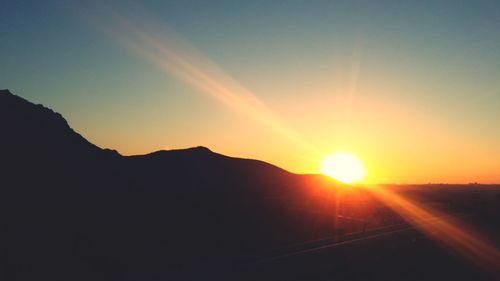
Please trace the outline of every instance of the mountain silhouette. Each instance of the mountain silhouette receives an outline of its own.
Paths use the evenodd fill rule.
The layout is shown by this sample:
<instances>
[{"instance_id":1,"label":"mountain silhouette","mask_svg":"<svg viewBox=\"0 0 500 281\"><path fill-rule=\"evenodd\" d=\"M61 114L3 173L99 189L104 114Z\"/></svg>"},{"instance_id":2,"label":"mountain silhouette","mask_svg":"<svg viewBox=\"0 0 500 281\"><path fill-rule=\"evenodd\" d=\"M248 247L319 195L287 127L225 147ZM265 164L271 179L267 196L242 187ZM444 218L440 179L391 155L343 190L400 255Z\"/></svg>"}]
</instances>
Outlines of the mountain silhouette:
<instances>
[{"instance_id":1,"label":"mountain silhouette","mask_svg":"<svg viewBox=\"0 0 500 281\"><path fill-rule=\"evenodd\" d=\"M324 280L334 276L337 280L433 280L437 276L445 276L447 280L497 280L480 272L421 234L404 223L404 219L364 189L348 188L324 176L294 174L263 161L225 156L202 146L184 149L159 151L144 155L124 156L113 150L97 147L73 130L61 115L41 105L36 105L5 90L0 91L0 280L306 280ZM470 216L470 221L498 234L498 189L463 186L428 188L411 186L394 186L394 190L411 199L429 203L450 213ZM303 253L287 260L266 263L261 260L284 256L289 257L291 253ZM364 230L368 222L371 233L367 235Z\"/></svg>"},{"instance_id":2,"label":"mountain silhouette","mask_svg":"<svg viewBox=\"0 0 500 281\"><path fill-rule=\"evenodd\" d=\"M74 131L61 115L41 105L36 105L13 94L7 90L0 90L0 167L2 174L0 181L1 219L5 224L0 237L4 251L2 264L7 280L125 280L133 272L171 272L174 276L194 265L201 265L264 249L278 247L297 241L322 237L332 233L331 196L335 196L335 183L320 176L296 175L262 161L224 156L202 147L154 152L146 155L124 156L113 150L99 148Z\"/></svg>"}]
</instances>

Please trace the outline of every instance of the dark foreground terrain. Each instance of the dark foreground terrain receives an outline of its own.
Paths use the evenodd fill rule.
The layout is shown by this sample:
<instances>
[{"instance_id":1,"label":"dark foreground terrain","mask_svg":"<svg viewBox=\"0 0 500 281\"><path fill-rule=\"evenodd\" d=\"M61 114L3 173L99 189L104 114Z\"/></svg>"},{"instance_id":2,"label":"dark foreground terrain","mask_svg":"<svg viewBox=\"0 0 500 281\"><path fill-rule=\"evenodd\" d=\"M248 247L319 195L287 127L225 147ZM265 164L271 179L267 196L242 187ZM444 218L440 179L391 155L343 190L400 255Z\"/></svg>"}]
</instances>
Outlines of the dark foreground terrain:
<instances>
[{"instance_id":1,"label":"dark foreground terrain","mask_svg":"<svg viewBox=\"0 0 500 281\"><path fill-rule=\"evenodd\" d=\"M0 213L2 224L0 231L2 280L494 280L499 278L498 271L470 261L459 250L444 246L442 242L420 231L416 224L434 224L432 217L416 222L396 211L391 204L375 196L366 188L345 186L321 176L293 174L262 161L229 157L215 153L204 147L157 152L139 156L123 156L115 151L97 147L72 130L62 116L40 105L35 105L2 89L0 97ZM500 187L485 185L427 185L423 186L385 186L390 190L426 209L437 211L445 220L453 222L457 220L478 232L493 249L498 251L500 242Z\"/></svg>"}]
</instances>

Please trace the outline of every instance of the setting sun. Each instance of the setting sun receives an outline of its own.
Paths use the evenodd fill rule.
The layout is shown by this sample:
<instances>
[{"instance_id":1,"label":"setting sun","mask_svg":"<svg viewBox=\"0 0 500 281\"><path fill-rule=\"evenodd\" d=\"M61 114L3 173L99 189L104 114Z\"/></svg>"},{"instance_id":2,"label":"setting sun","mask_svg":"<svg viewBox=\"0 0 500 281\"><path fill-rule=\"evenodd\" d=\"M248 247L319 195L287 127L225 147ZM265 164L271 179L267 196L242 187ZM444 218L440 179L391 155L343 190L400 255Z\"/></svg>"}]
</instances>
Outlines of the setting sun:
<instances>
[{"instance_id":1,"label":"setting sun","mask_svg":"<svg viewBox=\"0 0 500 281\"><path fill-rule=\"evenodd\" d=\"M354 155L348 152L342 151L338 151L328 155L324 157L321 163L320 169L322 173L333 178L345 183L350 183L357 182L363 179L366 174L366 170L362 162Z\"/></svg>"}]
</instances>

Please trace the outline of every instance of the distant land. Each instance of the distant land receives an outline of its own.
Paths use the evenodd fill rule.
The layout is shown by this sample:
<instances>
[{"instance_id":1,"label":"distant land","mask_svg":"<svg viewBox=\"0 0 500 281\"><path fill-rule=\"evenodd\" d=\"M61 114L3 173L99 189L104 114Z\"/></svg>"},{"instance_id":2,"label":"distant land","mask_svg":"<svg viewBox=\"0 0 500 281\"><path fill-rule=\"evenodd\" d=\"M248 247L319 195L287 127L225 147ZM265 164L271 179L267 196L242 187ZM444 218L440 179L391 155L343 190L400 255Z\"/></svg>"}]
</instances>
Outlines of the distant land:
<instances>
[{"instance_id":1,"label":"distant land","mask_svg":"<svg viewBox=\"0 0 500 281\"><path fill-rule=\"evenodd\" d=\"M144 155L124 156L113 150L98 147L73 130L61 115L42 105L36 105L5 90L0 90L0 192L1 218L4 223L0 238L2 242L2 270L6 280L323 280L322 270L334 270L340 280L422 280L446 268L455 280L488 280L493 277L482 273L409 228L406 220L365 191L342 184L322 175L301 175L291 173L263 161L224 156L202 146L187 149L159 151ZM497 243L500 226L500 186L468 184L462 185L441 185L438 190L416 185L395 185L390 187L416 201L451 215L466 214ZM329 260L327 255L303 258L300 263L263 266L259 261L331 242L353 241L385 227L398 225L410 234L403 236L399 232L376 242L348 243ZM414 272L414 277L405 276L406 272Z\"/></svg>"}]
</instances>

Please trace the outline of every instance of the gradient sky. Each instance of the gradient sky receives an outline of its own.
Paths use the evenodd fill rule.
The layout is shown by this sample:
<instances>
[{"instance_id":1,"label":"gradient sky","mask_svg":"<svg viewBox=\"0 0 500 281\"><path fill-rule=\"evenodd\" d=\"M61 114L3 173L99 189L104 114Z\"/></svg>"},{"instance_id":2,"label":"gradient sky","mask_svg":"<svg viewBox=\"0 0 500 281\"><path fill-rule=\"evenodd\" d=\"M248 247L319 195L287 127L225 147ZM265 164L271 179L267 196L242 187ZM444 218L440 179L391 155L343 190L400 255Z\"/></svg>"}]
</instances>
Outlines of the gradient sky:
<instances>
[{"instance_id":1,"label":"gradient sky","mask_svg":"<svg viewBox=\"0 0 500 281\"><path fill-rule=\"evenodd\" d=\"M347 150L359 156L367 165L369 182L422 183L431 182L500 182L500 1L143 1L139 4L123 1L12 1L0 2L0 86L34 102L44 104L63 114L74 129L98 146L116 149L124 155L148 153L156 150L203 145L223 154L264 160L294 172L317 173L321 155L337 150Z\"/></svg>"}]
</instances>

